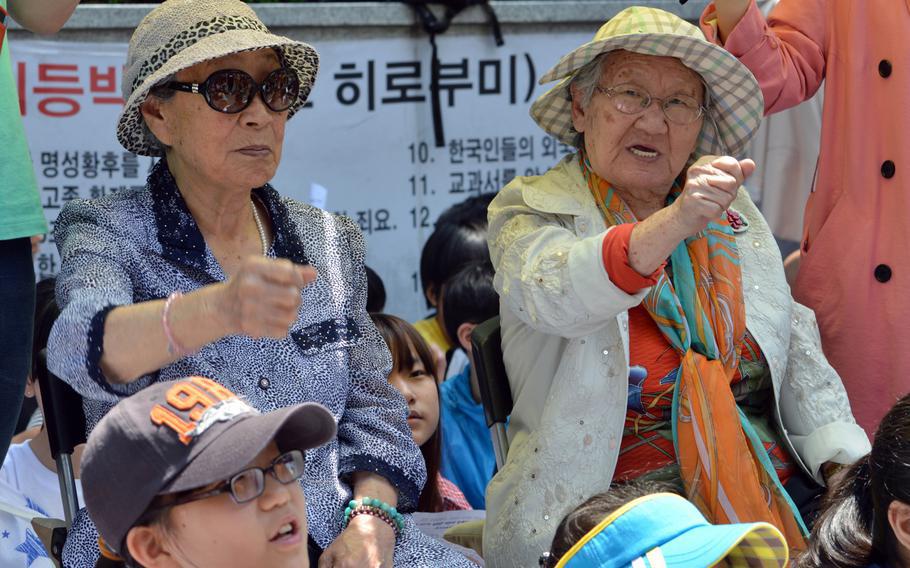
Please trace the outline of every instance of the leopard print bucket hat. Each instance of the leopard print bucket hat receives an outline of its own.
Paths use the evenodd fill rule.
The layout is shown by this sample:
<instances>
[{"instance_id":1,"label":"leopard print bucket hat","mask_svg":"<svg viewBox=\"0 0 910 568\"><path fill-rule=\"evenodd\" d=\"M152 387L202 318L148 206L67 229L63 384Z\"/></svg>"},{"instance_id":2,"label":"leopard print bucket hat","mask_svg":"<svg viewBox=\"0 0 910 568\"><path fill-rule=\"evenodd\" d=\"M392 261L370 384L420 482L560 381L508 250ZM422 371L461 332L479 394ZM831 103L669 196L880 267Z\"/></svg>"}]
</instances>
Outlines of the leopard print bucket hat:
<instances>
[{"instance_id":1,"label":"leopard print bucket hat","mask_svg":"<svg viewBox=\"0 0 910 568\"><path fill-rule=\"evenodd\" d=\"M152 88L175 73L202 62L240 52L272 47L279 51L285 65L297 73L300 83L300 94L288 111L288 119L304 105L311 91L318 69L318 54L311 45L270 33L251 8L240 0L166 0L148 14L134 31L130 41L126 67L121 88L126 104L119 117L117 129L118 140L128 151L145 156L162 156L163 151L144 123L140 108Z\"/></svg>"},{"instance_id":2,"label":"leopard print bucket hat","mask_svg":"<svg viewBox=\"0 0 910 568\"><path fill-rule=\"evenodd\" d=\"M620 12L600 28L593 39L564 56L554 67L541 77L540 84L562 79L557 85L539 97L532 105L530 114L540 127L568 145L573 145L577 134L572 123L572 104L569 87L576 73L600 54L619 50L648 55L674 57L701 76L707 87L706 104L708 108L705 121L696 144L694 157L709 155L740 155L758 128L764 111L764 99L758 83L746 66L724 49L708 42L699 28L673 14L656 8L630 7Z\"/></svg>"}]
</instances>

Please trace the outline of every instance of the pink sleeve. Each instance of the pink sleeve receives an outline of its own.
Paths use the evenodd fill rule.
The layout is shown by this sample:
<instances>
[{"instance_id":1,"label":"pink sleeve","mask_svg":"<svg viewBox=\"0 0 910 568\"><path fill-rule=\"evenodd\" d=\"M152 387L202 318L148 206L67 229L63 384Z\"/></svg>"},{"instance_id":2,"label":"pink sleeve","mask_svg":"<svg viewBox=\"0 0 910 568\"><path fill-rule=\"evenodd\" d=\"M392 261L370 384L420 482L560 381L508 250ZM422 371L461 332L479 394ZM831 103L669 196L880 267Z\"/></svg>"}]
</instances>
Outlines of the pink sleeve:
<instances>
[{"instance_id":1,"label":"pink sleeve","mask_svg":"<svg viewBox=\"0 0 910 568\"><path fill-rule=\"evenodd\" d=\"M629 248L632 232L638 223L625 223L613 227L604 236L602 251L604 267L611 281L619 288L631 295L656 284L658 279L666 264L662 264L655 272L647 276L642 276L632 267L629 261Z\"/></svg>"},{"instance_id":2,"label":"pink sleeve","mask_svg":"<svg viewBox=\"0 0 910 568\"><path fill-rule=\"evenodd\" d=\"M810 98L815 94L824 78L826 59L829 49L828 26L831 11L838 9L831 0L783 0L771 11L767 22L753 0L745 14L727 38L723 46L749 68L760 84L765 102L765 114L771 114L794 106ZM708 40L719 45L716 29L715 5L712 1L701 16L700 25Z\"/></svg>"}]
</instances>

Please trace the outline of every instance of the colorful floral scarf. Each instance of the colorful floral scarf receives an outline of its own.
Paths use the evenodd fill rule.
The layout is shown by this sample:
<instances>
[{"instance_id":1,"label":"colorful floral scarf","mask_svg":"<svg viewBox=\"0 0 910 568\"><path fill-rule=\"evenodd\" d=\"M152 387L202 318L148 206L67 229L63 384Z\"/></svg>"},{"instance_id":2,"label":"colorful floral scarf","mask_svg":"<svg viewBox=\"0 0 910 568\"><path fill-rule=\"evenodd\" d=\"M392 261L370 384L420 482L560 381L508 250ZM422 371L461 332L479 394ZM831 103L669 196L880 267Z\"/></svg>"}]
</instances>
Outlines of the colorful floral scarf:
<instances>
[{"instance_id":1,"label":"colorful floral scarf","mask_svg":"<svg viewBox=\"0 0 910 568\"><path fill-rule=\"evenodd\" d=\"M706 229L680 243L670 256L672 280L664 270L642 303L667 340L679 354L681 362L673 403L673 437L681 474L688 497L712 523L770 522L784 533L791 548L805 550L805 528L771 468L767 468L767 453L736 403L730 385L736 372L746 328L740 259L732 230L725 216L709 223ZM635 215L609 183L594 173L583 151L578 158L586 180L608 226L636 222ZM668 205L682 192L678 181L669 192Z\"/></svg>"}]
</instances>

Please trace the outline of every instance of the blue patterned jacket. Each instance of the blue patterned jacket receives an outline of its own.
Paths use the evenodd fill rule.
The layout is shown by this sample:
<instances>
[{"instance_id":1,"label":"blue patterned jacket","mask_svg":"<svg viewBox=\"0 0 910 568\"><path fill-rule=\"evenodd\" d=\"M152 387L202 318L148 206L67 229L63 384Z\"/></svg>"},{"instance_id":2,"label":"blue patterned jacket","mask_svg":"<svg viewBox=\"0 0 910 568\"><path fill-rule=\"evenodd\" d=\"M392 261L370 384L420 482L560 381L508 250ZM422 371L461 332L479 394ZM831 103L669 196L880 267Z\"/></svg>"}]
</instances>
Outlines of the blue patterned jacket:
<instances>
[{"instance_id":1,"label":"blue patterned jacket","mask_svg":"<svg viewBox=\"0 0 910 568\"><path fill-rule=\"evenodd\" d=\"M49 342L48 368L83 395L88 433L118 400L156 381L198 374L218 381L264 412L306 401L319 401L333 413L338 423L337 441L307 452L305 487L311 536L324 548L340 533L343 507L350 498L349 475L355 471L373 471L387 478L399 491L399 509L413 511L426 478L424 463L406 424L407 406L398 392L386 380L392 364L388 349L366 314L365 244L359 228L352 220L282 197L269 185L253 190L269 211L275 235L269 255L316 267L319 277L302 292L302 306L288 338L278 340L237 335L226 337L127 386L108 384L100 369L104 320L109 311L118 306L164 298L174 291L188 292L226 278L201 234L163 161L152 171L146 189L120 192L100 199L72 201L63 208L56 223L55 236L62 261L56 295L63 312L53 328ZM396 566L459 565L463 563L414 529L396 547ZM83 509L78 516L64 552L66 567L94 566L97 551L95 530Z\"/></svg>"}]
</instances>

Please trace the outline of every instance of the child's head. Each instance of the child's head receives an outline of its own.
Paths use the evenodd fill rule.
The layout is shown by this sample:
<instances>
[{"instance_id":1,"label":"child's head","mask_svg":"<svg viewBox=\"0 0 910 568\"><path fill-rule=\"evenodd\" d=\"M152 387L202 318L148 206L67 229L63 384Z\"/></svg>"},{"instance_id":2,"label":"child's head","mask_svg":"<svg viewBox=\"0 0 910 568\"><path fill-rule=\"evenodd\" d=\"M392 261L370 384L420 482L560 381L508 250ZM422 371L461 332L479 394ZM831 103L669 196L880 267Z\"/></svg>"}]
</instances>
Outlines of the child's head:
<instances>
[{"instance_id":1,"label":"child's head","mask_svg":"<svg viewBox=\"0 0 910 568\"><path fill-rule=\"evenodd\" d=\"M806 568L833 567L838 568L864 567L874 563L895 568L910 566L910 394L899 401L882 420L877 430L870 454L859 460L842 474L835 476L813 530L808 549L799 559L799 567Z\"/></svg>"},{"instance_id":2,"label":"child's head","mask_svg":"<svg viewBox=\"0 0 910 568\"><path fill-rule=\"evenodd\" d=\"M445 283L442 294L442 319L446 333L453 344L462 347L471 357L471 333L477 325L499 314L499 299L493 284L494 271L490 262L476 262L464 266Z\"/></svg>"},{"instance_id":3,"label":"child's head","mask_svg":"<svg viewBox=\"0 0 910 568\"><path fill-rule=\"evenodd\" d=\"M440 214L435 225L438 227L445 224L474 224L480 226L486 226L488 215L488 208L491 202L495 197L496 193L488 193L469 197L462 201L452 205Z\"/></svg>"},{"instance_id":4,"label":"child's head","mask_svg":"<svg viewBox=\"0 0 910 568\"><path fill-rule=\"evenodd\" d=\"M56 278L48 278L38 282L36 286L36 296L35 313L32 348L32 369L27 380L26 391L26 396L36 396L41 407L41 397L38 382L38 377L40 361L40 352L46 348L51 329L60 313L55 297Z\"/></svg>"},{"instance_id":5,"label":"child's head","mask_svg":"<svg viewBox=\"0 0 910 568\"><path fill-rule=\"evenodd\" d=\"M439 307L440 293L443 284L464 265L473 262L490 260L487 242L487 227L486 208L490 199L486 196L472 197L451 207L442 214L437 222L436 227L422 249L420 263L420 273L423 290L428 307Z\"/></svg>"},{"instance_id":6,"label":"child's head","mask_svg":"<svg viewBox=\"0 0 910 568\"><path fill-rule=\"evenodd\" d=\"M401 392L408 404L409 410L408 422L415 442L418 446L423 446L437 431L439 416L438 388L435 375L436 367L431 350L415 328L405 321L395 316L384 314L371 314L371 318L388 346L392 356L392 371L389 376L389 382Z\"/></svg>"},{"instance_id":7,"label":"child's head","mask_svg":"<svg viewBox=\"0 0 910 568\"><path fill-rule=\"evenodd\" d=\"M367 310L369 313L382 312L386 302L386 292L384 284L380 276L369 266L365 266L367 281Z\"/></svg>"},{"instance_id":8,"label":"child's head","mask_svg":"<svg viewBox=\"0 0 910 568\"><path fill-rule=\"evenodd\" d=\"M541 559L541 566L548 568L616 568L632 566L663 566L667 568L679 568L695 566L744 566L785 567L788 559L787 544L780 532L768 523L711 525L688 500L672 492L673 486L655 482L632 482L614 486L607 492L593 496L565 517L557 528L550 550Z\"/></svg>"},{"instance_id":9,"label":"child's head","mask_svg":"<svg viewBox=\"0 0 910 568\"><path fill-rule=\"evenodd\" d=\"M420 448L426 463L428 480L418 505L419 511L435 511L434 505L442 505L434 480L439 471L441 456L441 436L439 430L440 409L438 384L435 376L436 366L432 352L417 330L407 322L397 317L385 314L371 314L372 319L392 354L392 369L388 380L404 396L409 408L408 422L414 441Z\"/></svg>"},{"instance_id":10,"label":"child's head","mask_svg":"<svg viewBox=\"0 0 910 568\"><path fill-rule=\"evenodd\" d=\"M216 382L198 376L153 385L120 402L98 423L89 438L82 463L82 483L87 509L103 540L102 553L145 568L199 566L308 566L306 503L299 481L305 466L304 451L332 440L335 434L335 421L327 409L313 402L261 414Z\"/></svg>"},{"instance_id":11,"label":"child's head","mask_svg":"<svg viewBox=\"0 0 910 568\"><path fill-rule=\"evenodd\" d=\"M910 394L900 400L883 419L877 430L871 452L867 457L872 499L874 506L874 519L872 525L873 546L877 554L876 560L884 562L891 566L910 566Z\"/></svg>"}]
</instances>

